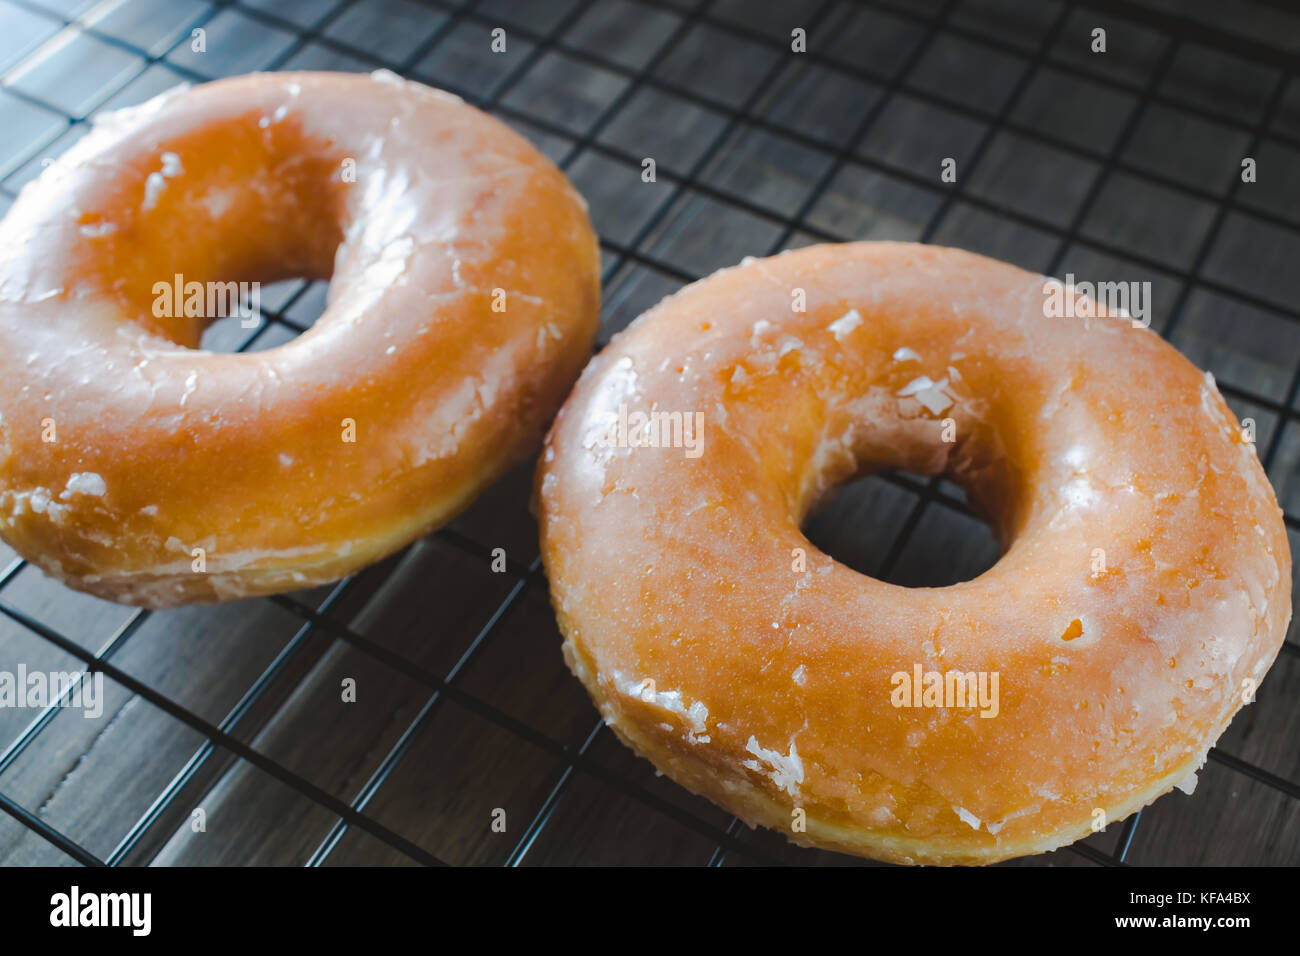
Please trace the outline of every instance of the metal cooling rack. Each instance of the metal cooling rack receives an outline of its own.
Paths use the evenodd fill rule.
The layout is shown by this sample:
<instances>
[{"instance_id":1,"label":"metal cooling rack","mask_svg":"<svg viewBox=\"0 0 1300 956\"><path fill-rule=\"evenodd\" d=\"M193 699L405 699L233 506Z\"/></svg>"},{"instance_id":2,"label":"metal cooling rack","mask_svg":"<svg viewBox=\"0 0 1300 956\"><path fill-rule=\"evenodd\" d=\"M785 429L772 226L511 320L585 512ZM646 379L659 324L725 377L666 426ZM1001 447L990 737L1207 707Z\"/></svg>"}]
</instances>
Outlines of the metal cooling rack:
<instances>
[{"instance_id":1,"label":"metal cooling rack","mask_svg":"<svg viewBox=\"0 0 1300 956\"><path fill-rule=\"evenodd\" d=\"M660 296L746 254L764 255L802 244L870 236L964 245L1050 274L1120 265L1164 289L1160 332L1178 344L1198 294L1244 311L1243 329L1267 326L1271 356L1283 355L1284 373L1269 389L1220 371L1220 388L1238 413L1260 420L1259 452L1285 505L1288 533L1300 541L1300 349L1289 336L1300 324L1290 277L1261 288L1251 267L1225 265L1223 250L1244 240L1300 252L1300 163L1300 127L1293 16L1261 7L1255 12L1284 42L1150 7L1093 0L1040 3L979 2L745 3L722 0L569 0L533 4L240 0L0 0L0 119L10 138L0 149L0 211L48 159L74 141L97 110L139 101L167 86L261 68L389 69L451 90L529 134L588 195L602 240L606 309L602 342ZM132 611L102 640L64 628L17 597L26 564L0 550L0 613L18 628L161 712L197 741L190 754L127 826L96 846L56 811L58 787L40 802L9 795L14 770L55 732L60 709L50 706L0 746L0 811L64 858L89 866L158 861L159 831L181 827L185 807L248 764L308 804L321 822L313 849L296 863L328 864L359 831L387 862L448 863L395 817L372 812L441 712L455 706L491 728L495 739L542 753L551 768L496 863L535 862L556 821L592 782L630 818L648 812L713 850L666 862L727 863L834 862L832 855L777 846L663 784L596 753L611 737L589 707L587 729L570 740L521 717L464 679L527 600L546 593L539 557L510 557L501 590L450 665L430 667L353 624L357 606L390 585L405 554L320 592L263 598L296 621L296 628L223 713L201 712L119 664L154 614ZM341 794L254 743L322 650L340 644L420 687L423 704L379 750L385 755ZM875 491L903 504L867 571L903 583L928 573L912 549L934 514L970 519L959 491L941 480L891 474L876 480ZM1243 155L1272 157L1268 177L1290 177L1278 203L1261 203L1242 188L1236 160L1198 180L1196 169L1135 154L1132 145L1175 122L1220 131ZM204 344L236 351L267 347L302 332L320 311L322 283L285 285L251 335L218 322ZM1126 864L1145 813L1050 857L1055 863ZM1212 762L1285 798L1281 825L1294 829L1300 786L1283 774L1215 748ZM1186 89L1206 57L1222 58L1241 85L1244 109ZM433 536L464 561L487 567L498 541L459 522ZM1078 114L1082 129L1061 128L1033 105L1050 91L1072 90L1097 109ZM897 131L908 116L916 138L935 128L955 147L917 164ZM1117 214L1117 182L1156 203L1149 234ZM1046 177L1046 203L1025 201L1036 185L998 179L1018 154ZM1092 24L1107 26L1113 61L1083 56ZM0 862L30 861L30 841L6 840L0 828ZM487 34L504 27L513 52L493 60ZM643 157L656 156L659 182L651 189L639 182ZM958 182L940 182L938 160L959 155ZM808 52L790 53L790 29L807 28ZM1293 665L1299 648L1293 631L1275 670ZM554 626L531 633L556 653ZM204 29L207 51L194 56L190 40ZM205 609L219 627L228 609ZM189 667L217 667L202 655Z\"/></svg>"}]
</instances>

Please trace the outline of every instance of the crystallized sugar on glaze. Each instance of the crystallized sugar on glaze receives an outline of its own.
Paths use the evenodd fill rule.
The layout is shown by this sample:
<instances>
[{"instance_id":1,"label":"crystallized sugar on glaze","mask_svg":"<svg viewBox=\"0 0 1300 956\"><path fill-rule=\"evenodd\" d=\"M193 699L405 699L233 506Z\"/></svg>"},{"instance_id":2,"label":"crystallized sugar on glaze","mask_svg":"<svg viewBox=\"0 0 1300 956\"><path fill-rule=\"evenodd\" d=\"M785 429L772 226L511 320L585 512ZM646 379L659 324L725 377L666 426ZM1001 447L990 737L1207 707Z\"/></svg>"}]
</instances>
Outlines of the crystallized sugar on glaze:
<instances>
[{"instance_id":1,"label":"crystallized sugar on glaze","mask_svg":"<svg viewBox=\"0 0 1300 956\"><path fill-rule=\"evenodd\" d=\"M846 336L862 324L863 319L857 309L851 309L828 326L837 341L843 341Z\"/></svg>"},{"instance_id":2,"label":"crystallized sugar on glaze","mask_svg":"<svg viewBox=\"0 0 1300 956\"><path fill-rule=\"evenodd\" d=\"M727 270L683 289L629 326L593 360L553 429L538 477L542 554L573 670L627 741L665 773L743 819L789 835L793 809L806 810L808 827L798 841L904 863L985 863L1055 848L1090 833L1095 808L1116 822L1183 781L1241 705L1242 680L1260 681L1280 646L1290 615L1290 563L1285 530L1258 460L1211 382L1157 336L1107 316L1083 324L1045 318L1041 277L958 250L892 242L804 248ZM800 529L825 492L855 475L892 470L956 480L994 527L1004 554L977 579L941 587L900 587L872 579L813 550ZM699 460L600 447L590 430L621 402L638 407L705 411L716 436ZM891 675L923 671L1000 675L998 710L897 701ZM688 738L684 714L695 700L707 701L708 743ZM665 693L637 678L612 680L612 660L630 674L673 674ZM806 312L790 309L794 288L806 290Z\"/></svg>"},{"instance_id":3,"label":"crystallized sugar on glaze","mask_svg":"<svg viewBox=\"0 0 1300 956\"><path fill-rule=\"evenodd\" d=\"M967 810L959 806L954 806L954 810L960 819L974 830L979 830L981 826L981 821L979 817Z\"/></svg>"},{"instance_id":4,"label":"crystallized sugar on glaze","mask_svg":"<svg viewBox=\"0 0 1300 956\"><path fill-rule=\"evenodd\" d=\"M953 405L954 397L948 392L949 384L946 377L934 382L927 376L918 376L896 393L900 397L913 397L935 415L941 414Z\"/></svg>"},{"instance_id":5,"label":"crystallized sugar on glaze","mask_svg":"<svg viewBox=\"0 0 1300 956\"><path fill-rule=\"evenodd\" d=\"M900 389L895 393L900 397L906 397L915 395L922 391L929 390L940 387L940 383L936 383L927 376L919 376Z\"/></svg>"},{"instance_id":6,"label":"crystallized sugar on glaze","mask_svg":"<svg viewBox=\"0 0 1300 956\"><path fill-rule=\"evenodd\" d=\"M707 730L708 707L698 699L688 707L684 703L681 692L677 690L657 691L653 679L634 681L615 671L614 677L616 687L621 693L678 715L688 724L687 738L693 743L708 743L710 739Z\"/></svg>"},{"instance_id":7,"label":"crystallized sugar on glaze","mask_svg":"<svg viewBox=\"0 0 1300 956\"><path fill-rule=\"evenodd\" d=\"M61 500L67 500L75 495L102 496L106 494L107 489L106 484L100 474L88 473L75 473L70 476L65 489L60 495Z\"/></svg>"},{"instance_id":8,"label":"crystallized sugar on glaze","mask_svg":"<svg viewBox=\"0 0 1300 956\"><path fill-rule=\"evenodd\" d=\"M742 765L748 769L768 775L775 786L787 793L792 797L799 798L799 786L804 780L804 768L792 739L789 748L789 753L784 755L777 751L761 747L754 736L750 736L746 746L747 751L759 759L744 761Z\"/></svg>"},{"instance_id":9,"label":"crystallized sugar on glaze","mask_svg":"<svg viewBox=\"0 0 1300 956\"><path fill-rule=\"evenodd\" d=\"M173 178L182 174L184 170L179 156L173 152L163 152L160 156L162 175L167 178Z\"/></svg>"},{"instance_id":10,"label":"crystallized sugar on glaze","mask_svg":"<svg viewBox=\"0 0 1300 956\"><path fill-rule=\"evenodd\" d=\"M175 178L184 172L180 159L175 153L165 152L160 156L161 166L160 171L150 173L145 179L145 194L142 208L146 210L153 209L161 195L167 180Z\"/></svg>"},{"instance_id":11,"label":"crystallized sugar on glaze","mask_svg":"<svg viewBox=\"0 0 1300 956\"><path fill-rule=\"evenodd\" d=\"M39 515L44 515L56 522L60 521L65 507L52 499L49 489L38 487L23 492L5 492L0 496L0 500L7 501L7 509L14 518L21 516L28 512Z\"/></svg>"},{"instance_id":12,"label":"crystallized sugar on glaze","mask_svg":"<svg viewBox=\"0 0 1300 956\"><path fill-rule=\"evenodd\" d=\"M599 312L599 250L579 197L553 163L507 126L453 97L393 76L308 72L248 75L172 91L143 105L97 118L89 132L24 189L0 223L0 532L20 555L45 569L59 567L71 586L113 599L163 606L264 594L339 580L447 522L535 445L590 354ZM326 310L306 335L269 349L221 356L200 348L202 331L221 316L158 308L157 280L189 285L226 285L230 268L253 275L331 275ZM218 534L225 550L206 554L206 574L195 569L189 549ZM509 316L494 314L491 297L498 286L509 295Z\"/></svg>"}]
</instances>

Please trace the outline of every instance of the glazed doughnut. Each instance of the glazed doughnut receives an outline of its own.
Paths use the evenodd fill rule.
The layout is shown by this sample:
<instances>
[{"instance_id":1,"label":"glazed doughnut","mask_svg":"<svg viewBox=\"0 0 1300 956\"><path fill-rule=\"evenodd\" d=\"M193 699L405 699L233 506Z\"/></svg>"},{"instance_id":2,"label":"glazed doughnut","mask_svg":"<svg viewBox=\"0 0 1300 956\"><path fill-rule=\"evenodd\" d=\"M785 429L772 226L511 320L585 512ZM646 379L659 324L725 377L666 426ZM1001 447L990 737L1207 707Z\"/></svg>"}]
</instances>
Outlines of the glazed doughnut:
<instances>
[{"instance_id":1,"label":"glazed doughnut","mask_svg":"<svg viewBox=\"0 0 1300 956\"><path fill-rule=\"evenodd\" d=\"M157 607L296 589L343 577L447 521L505 469L531 451L589 355L598 320L598 250L584 204L561 173L522 137L451 95L385 74L286 73L245 76L164 95L140 107L112 114L22 193L0 227L0 535L19 553L68 585L118 602ZM286 345L251 354L212 354L197 347L206 319L157 306L162 285L219 282L331 277L327 310L314 326Z\"/></svg>"},{"instance_id":2,"label":"glazed doughnut","mask_svg":"<svg viewBox=\"0 0 1300 956\"><path fill-rule=\"evenodd\" d=\"M812 247L726 269L671 296L619 334L586 370L550 432L537 476L544 558L567 661L618 736L667 775L747 822L777 829L797 842L900 863L985 863L1060 847L1133 812L1176 785L1190 786L1208 751L1275 659L1290 619L1290 558L1281 514L1257 457L1213 383L1155 334L1124 317L1047 318L1045 277L963 251L908 244L860 243ZM874 580L835 562L803 537L800 522L824 493L855 475L892 469L954 478L994 529L1002 557L974 581L914 590Z\"/></svg>"}]
</instances>

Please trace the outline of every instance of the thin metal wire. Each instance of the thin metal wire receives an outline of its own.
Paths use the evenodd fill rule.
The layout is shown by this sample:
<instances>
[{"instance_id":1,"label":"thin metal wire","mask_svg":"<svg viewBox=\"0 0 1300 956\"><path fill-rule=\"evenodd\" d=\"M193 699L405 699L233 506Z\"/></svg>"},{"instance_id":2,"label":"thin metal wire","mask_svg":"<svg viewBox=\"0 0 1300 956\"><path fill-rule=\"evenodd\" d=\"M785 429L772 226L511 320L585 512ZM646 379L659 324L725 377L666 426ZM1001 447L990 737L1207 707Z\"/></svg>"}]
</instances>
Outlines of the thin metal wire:
<instances>
[{"instance_id":1,"label":"thin metal wire","mask_svg":"<svg viewBox=\"0 0 1300 956\"><path fill-rule=\"evenodd\" d=\"M965 194L965 186L999 130L1004 127L1015 107L1029 86L1045 58L1051 43L1062 29L1073 8L1064 2L1057 16L1034 58L1022 72L1011 94L1005 100L1002 107L984 131L966 163L966 172L956 180L930 218L920 237L921 242L927 243L932 241L959 197ZM924 488L894 538L880 568L880 576L889 577L894 571L930 503L934 500L942 476L935 475L928 479Z\"/></svg>"},{"instance_id":2,"label":"thin metal wire","mask_svg":"<svg viewBox=\"0 0 1300 956\"><path fill-rule=\"evenodd\" d=\"M352 802L353 807L362 811L382 785L421 730L433 717L441 698L441 690L435 691ZM540 556L515 586L446 678L448 684L453 683L514 603L528 581L539 581ZM576 6L570 13L547 37L547 42L540 42L514 73L498 86L482 107L491 110L500 100L562 34L566 27L577 21L590 8L587 2ZM637 83L628 85L597 117L583 136L573 144L558 165L566 171L582 152L583 144L591 142L634 93ZM701 0L682 20L667 40L663 42L647 64L647 72L673 49L675 43L689 30L705 0ZM338 844L346 830L346 823L339 821L307 862L309 866L320 866ZM570 763L564 770L552 794L561 794L574 766ZM579 751L579 757L586 753L586 744ZM469 541L453 534L468 546ZM516 852L512 852L509 859L516 860Z\"/></svg>"},{"instance_id":3,"label":"thin metal wire","mask_svg":"<svg viewBox=\"0 0 1300 956\"><path fill-rule=\"evenodd\" d=\"M124 836L106 859L107 865L118 865L124 861L151 827L183 792L186 787L217 749L212 740L205 740ZM265 694L278 677L318 633L310 622L302 625L244 693L218 725L222 733L233 734L241 720ZM342 600L355 585L358 579L350 578L336 584L318 610L325 614Z\"/></svg>"},{"instance_id":4,"label":"thin metal wire","mask_svg":"<svg viewBox=\"0 0 1300 956\"><path fill-rule=\"evenodd\" d=\"M956 4L956 0L946 0L908 56L892 78L885 92L868 112L855 130L849 142L838 155L830 167L826 169L797 211L791 222L770 249L769 254L779 251L809 214L861 139L866 135L895 91L901 87L906 75L920 63L926 51L937 36ZM720 846L715 848L713 856L719 866L725 861L725 853ZM883 575L887 576L892 569L892 562L887 558ZM918 518L921 504L908 519ZM939 217L934 217L926 231L937 224ZM733 817L728 832L739 822ZM938 484L932 478L931 485Z\"/></svg>"},{"instance_id":5,"label":"thin metal wire","mask_svg":"<svg viewBox=\"0 0 1300 956\"><path fill-rule=\"evenodd\" d=\"M1240 288L1205 277L1091 236L1076 236L1071 238L1078 244L1197 285L1255 308L1300 322L1300 312ZM641 78L645 84L730 115L736 112L683 87L631 69L599 55L555 41L553 47L573 58L631 78ZM1021 225L1062 236L1059 224L969 193L963 202ZM899 178L924 190L947 193L932 177L863 156L855 156L854 162ZM1161 178L1147 170L1118 162L1115 167L1131 175L1216 204L1222 199L1175 180ZM990 122L996 115L938 94L905 86L901 91L914 98L944 105L947 109ZM833 150L813 138L773 124L747 110L740 111L745 122L824 152ZM1022 127L1007 120L1004 124L1009 130L1089 158L1103 157L1080 145L1053 138L1032 127ZM402 65L389 62L326 35L314 38L321 46L372 62L378 66L400 71ZM570 130L500 103L494 110L504 116L525 120L548 133L573 140ZM623 260L631 258L673 274L690 274L604 239L601 244ZM788 217L729 193L717 191L726 202L775 222L787 224ZM1295 231L1297 223L1253 207L1241 211L1256 220ZM850 237L804 223L801 230L817 238L838 242ZM285 28L293 25L259 10L245 11L245 15ZM598 142L589 148L640 164L638 159ZM205 75L169 62L165 66L188 79L203 81ZM445 87L473 102L481 102L476 92L441 80ZM688 172L679 178L689 179L693 191L709 194L715 191ZM471 21L494 25L495 19L470 11L460 11ZM520 26L511 29L526 38L542 41L547 39ZM22 92L22 97L51 111L58 107ZM835 61L826 60L827 67L852 75L860 75ZM1170 99L1171 106L1196 116L1196 108ZM85 27L84 30L130 50L130 46ZM970 36L996 48L997 43L977 33ZM770 45L775 41L758 32L751 36ZM1272 131L1270 137L1286 144L1287 137ZM813 62L822 62L814 50L805 55ZM733 33L745 28L732 24ZM656 5L657 0L641 0ZM236 0L223 0L227 6Z\"/></svg>"},{"instance_id":6,"label":"thin metal wire","mask_svg":"<svg viewBox=\"0 0 1300 956\"><path fill-rule=\"evenodd\" d=\"M1115 862L1121 863L1125 862L1141 819L1144 810L1140 809L1126 820L1113 856Z\"/></svg>"},{"instance_id":7,"label":"thin metal wire","mask_svg":"<svg viewBox=\"0 0 1300 956\"><path fill-rule=\"evenodd\" d=\"M726 841L725 831L655 795L645 788L615 773L587 755L579 753L492 704L378 644L348 626L318 613L289 596L279 595L268 599L312 622L377 660L401 672L404 677L440 691L444 697L563 762L572 762L576 768L705 836L715 840ZM750 855L758 856L757 851L745 849Z\"/></svg>"},{"instance_id":8,"label":"thin metal wire","mask_svg":"<svg viewBox=\"0 0 1300 956\"><path fill-rule=\"evenodd\" d=\"M499 115L527 122L567 142L563 168L589 151L638 167L641 158L599 139L642 85L721 114L725 122L696 161L686 170L660 165L673 186L670 196L625 244L601 237L613 261L604 273L607 282L627 264L649 267L683 282L699 277L643 251L642 246L686 195L702 195L780 225L779 249L798 231L829 241L846 238L805 221L839 169L850 161L942 196L921 238L931 240L955 201L1058 237L1053 270L1073 243L1181 279L1185 285L1170 320L1171 328L1194 285L1291 321L1300 321L1300 312L1200 274L1223 219L1232 211L1295 233L1300 226L1292 217L1239 206L1237 185L1219 197L1169 177L1133 166L1120 159L1142 112L1152 102L1252 133L1252 152L1264 136L1300 148L1299 139L1269 128L1295 60L1276 61L1275 51L1239 37L1218 45L1272 64L1283 72L1265 110L1253 123L1176 100L1159 90L1182 40L1210 44L1218 34L1188 20L1097 0L1071 1L1148 25L1169 37L1164 57L1142 85L1088 71L1088 80L1136 96L1134 112L1108 152L1071 143L1014 121L1013 109L1039 67L1052 62L1052 43L1075 6L1064 7L1035 54L947 19L951 1L939 15L895 8L874 0L859 5L918 22L926 32L911 56L893 73L874 72L869 62L853 68L815 50L800 55L810 63L885 89L845 146L772 124L757 108L786 65L779 57L740 106L734 108L658 75L657 70L675 44L699 24L784 52L780 39L710 12L713 0L701 0L686 12L657 0L641 0L678 18L673 33L638 70L569 42L566 35L593 2L582 0L545 35L512 25L511 29L535 46L487 98L439 82ZM506 571L515 582L444 679L376 644L330 616L361 577L341 581L316 608L290 595L268 599L303 619L302 625L219 724L213 725L116 668L110 660L149 616L137 611L93 654L54 629L1 602L0 612L86 664L81 676L99 670L205 736L205 740L104 861L0 792L0 809L84 865L119 864L127 859L219 748L265 771L336 816L337 821L308 863L323 864L349 828L356 825L416 861L438 865L440 859L365 815L365 809L426 727L443 700L449 699L557 758L564 766L505 862L517 866L535 844L579 774L587 775L717 843L709 865L721 865L732 852L764 864L776 861L743 837L743 826L735 819L721 829L604 767L588 753L603 731L598 722L576 749L559 743L454 683L516 605L524 589L545 586L538 557L526 567L508 558ZM231 735L238 724L317 634L345 642L433 691L350 803L339 800ZM1189 269L1179 269L1078 232L1104 181L1115 170L1216 206L1215 220ZM1101 164L1082 206L1065 228L961 190L995 133L1002 129ZM884 107L898 93L980 120L986 127L958 185L946 189L931 178L853 152ZM833 159L793 216L701 181L707 165L742 123L784 137ZM998 111L984 110L908 83L908 76L933 38L942 32L979 43L1027 62L1012 94ZM502 102L550 50L621 76L630 81L581 135ZM387 62L322 32L355 2L346 0L306 28L232 0L217 0L178 34L179 38L228 9L294 34L295 40L267 66L278 68L311 43L406 74L462 23L496 26L498 21L470 4L445 8L448 16L400 63ZM155 55L73 20L63 19L104 42L141 58L141 69L97 97L100 105L160 63L181 77L202 82L206 75L164 60L173 48ZM1283 429L1300 417L1291 406L1300 387L1298 366L1282 403L1221 382L1222 392L1268 409L1280 417L1263 461L1276 455ZM1298 800L1300 786L1231 755L1212 749L1211 759ZM932 502L969 514L965 504L943 493L937 482L890 474L886 479L918 495L918 513ZM48 726L58 705L47 707L0 757L0 776ZM1123 865L1141 814L1129 818L1113 855L1076 843L1075 851L1099 865ZM276 324L297 334L306 327L286 313L308 290L306 284L238 346L245 351ZM442 529L438 538L475 560L491 560L491 548L453 529ZM85 120L23 91L7 87L10 94L68 119L68 129ZM14 580L26 564L18 559L0 574L0 592ZM35 145L14 167L17 171L67 131ZM832 1L826 0L806 21L823 23ZM49 12L30 0L8 0L27 9ZM1300 529L1300 517L1287 514L1287 525Z\"/></svg>"}]
</instances>

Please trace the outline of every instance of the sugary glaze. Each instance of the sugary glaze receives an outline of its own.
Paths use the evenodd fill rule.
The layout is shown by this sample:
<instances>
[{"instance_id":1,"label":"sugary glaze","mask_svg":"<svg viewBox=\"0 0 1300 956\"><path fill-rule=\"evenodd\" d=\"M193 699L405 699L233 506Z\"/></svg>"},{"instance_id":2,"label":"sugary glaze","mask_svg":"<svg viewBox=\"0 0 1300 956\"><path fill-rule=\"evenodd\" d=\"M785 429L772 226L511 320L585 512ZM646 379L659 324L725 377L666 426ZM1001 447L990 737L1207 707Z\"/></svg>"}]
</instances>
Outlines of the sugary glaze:
<instances>
[{"instance_id":1,"label":"sugary glaze","mask_svg":"<svg viewBox=\"0 0 1300 956\"><path fill-rule=\"evenodd\" d=\"M537 478L544 555L568 662L618 736L675 780L751 823L775 828L799 842L902 863L985 863L1059 847L1129 814L1176 785L1188 786L1209 749L1275 658L1290 618L1290 558L1281 514L1256 455L1212 382L1155 334L1123 318L1045 318L1044 277L965 252L910 244L861 243L812 247L728 269L680 291L638 319L589 365L550 432ZM947 587L907 589L862 576L815 549L800 533L801 520L821 494L857 473L892 469L953 476L991 523L1004 551L997 565L973 580ZM894 675L918 666L924 671L1000 674L996 717L967 707L894 707ZM621 410L625 420L652 411L702 414L700 444L673 448L663 417L659 434L610 429Z\"/></svg>"},{"instance_id":2,"label":"sugary glaze","mask_svg":"<svg viewBox=\"0 0 1300 956\"><path fill-rule=\"evenodd\" d=\"M22 193L0 227L0 534L16 551L72 587L144 607L228 599L313 585L349 574L448 520L498 474L529 451L590 353L598 318L598 252L583 202L556 167L509 128L445 93L386 74L256 74L166 94L141 107L112 114ZM251 355L198 351L203 319L155 317L155 283L178 276L201 283L331 277L327 311L311 329L287 344Z\"/></svg>"}]
</instances>

